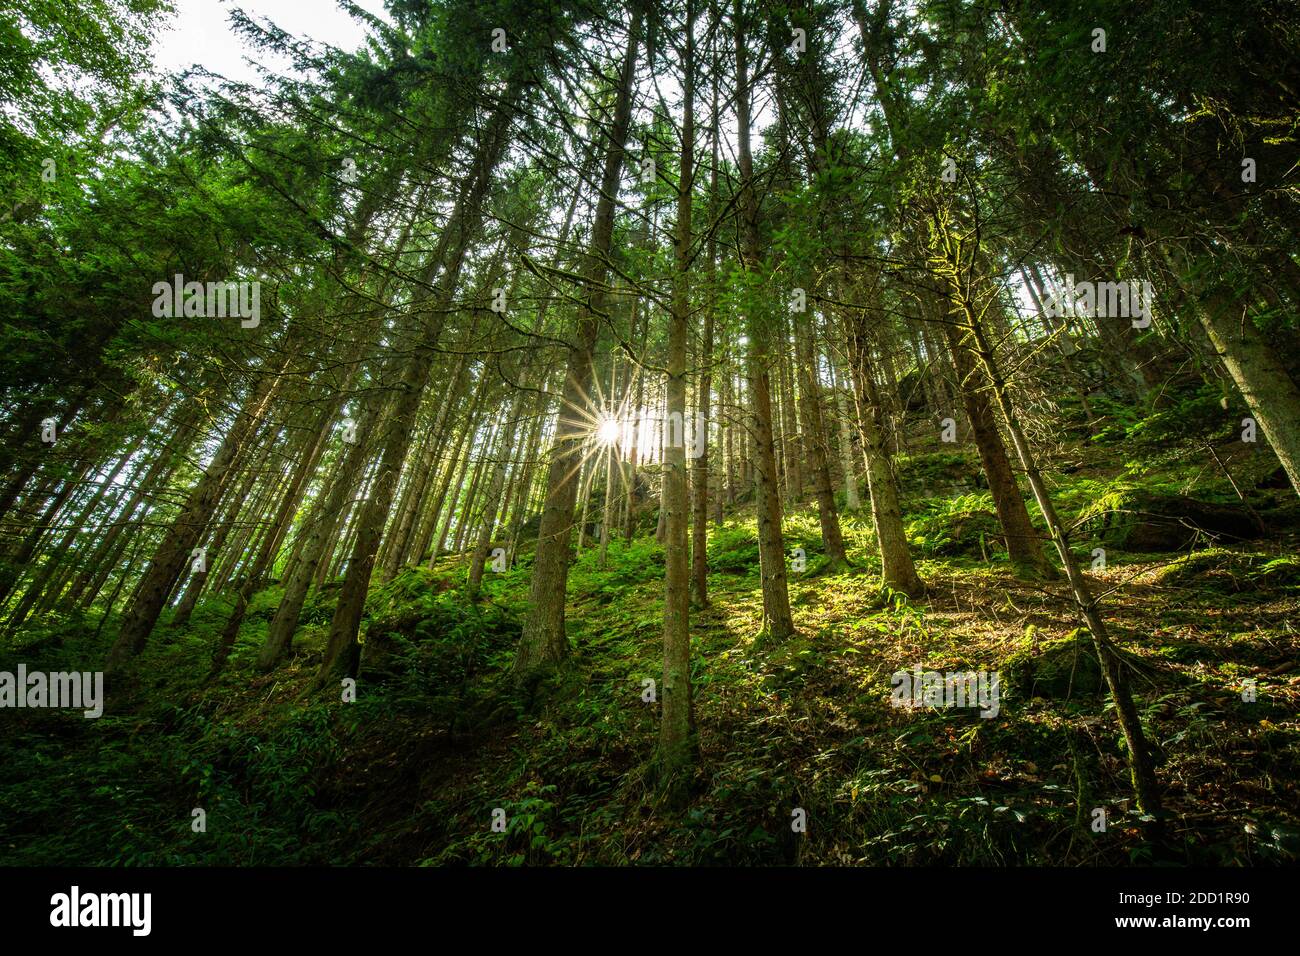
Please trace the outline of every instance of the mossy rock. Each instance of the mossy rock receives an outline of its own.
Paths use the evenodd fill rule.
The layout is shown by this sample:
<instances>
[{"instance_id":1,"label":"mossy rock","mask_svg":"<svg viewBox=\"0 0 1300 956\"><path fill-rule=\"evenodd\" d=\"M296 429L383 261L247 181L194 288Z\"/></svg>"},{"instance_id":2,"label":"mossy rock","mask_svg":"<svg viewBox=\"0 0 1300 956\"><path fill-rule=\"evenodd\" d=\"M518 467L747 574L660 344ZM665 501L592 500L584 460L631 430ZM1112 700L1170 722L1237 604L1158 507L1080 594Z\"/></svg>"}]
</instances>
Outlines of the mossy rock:
<instances>
[{"instance_id":1,"label":"mossy rock","mask_svg":"<svg viewBox=\"0 0 1300 956\"><path fill-rule=\"evenodd\" d=\"M1014 654L1003 663L1002 677L1004 691L1017 698L1028 699L1034 696L1057 700L1097 696L1105 691L1104 676L1091 638L1086 631L1079 630L1065 638L1042 643L1036 648L1028 647Z\"/></svg>"},{"instance_id":2,"label":"mossy rock","mask_svg":"<svg viewBox=\"0 0 1300 956\"><path fill-rule=\"evenodd\" d=\"M913 522L908 529L908 534L925 554L933 556L981 558L990 557L1005 551L1000 522L993 512L984 508L953 513L930 513Z\"/></svg>"},{"instance_id":3,"label":"mossy rock","mask_svg":"<svg viewBox=\"0 0 1300 956\"><path fill-rule=\"evenodd\" d=\"M947 542L935 550L937 554L948 556L982 557L1004 550L1001 527L998 518L994 513L986 511L975 511L961 516L951 525Z\"/></svg>"},{"instance_id":4,"label":"mossy rock","mask_svg":"<svg viewBox=\"0 0 1300 956\"><path fill-rule=\"evenodd\" d=\"M1083 517L1087 524L1106 546L1141 553L1159 553L1183 550L1199 542L1244 541L1262 537L1263 531L1253 515L1241 504L1223 504L1177 495L1144 492L1130 489L1124 492L1109 494L1093 505Z\"/></svg>"},{"instance_id":5,"label":"mossy rock","mask_svg":"<svg viewBox=\"0 0 1300 956\"><path fill-rule=\"evenodd\" d=\"M370 595L367 605L367 621L361 640L361 666L368 679L379 682L391 679L415 670L442 681L451 680L480 656L515 642L521 629L518 620L491 601L475 603L465 599L449 576L420 567L409 567Z\"/></svg>"},{"instance_id":6,"label":"mossy rock","mask_svg":"<svg viewBox=\"0 0 1300 956\"><path fill-rule=\"evenodd\" d=\"M271 621L283 598L284 594L283 589L277 586L271 586L255 592L249 600L245 612L245 620L251 621L256 620Z\"/></svg>"},{"instance_id":7,"label":"mossy rock","mask_svg":"<svg viewBox=\"0 0 1300 956\"><path fill-rule=\"evenodd\" d=\"M375 683L382 683L397 677L403 669L399 658L402 642L416 640L420 627L425 619L425 612L418 608L407 608L369 623L361 639L361 666L368 680Z\"/></svg>"},{"instance_id":8,"label":"mossy rock","mask_svg":"<svg viewBox=\"0 0 1300 956\"><path fill-rule=\"evenodd\" d=\"M1291 491L1291 483L1290 476L1282 465L1278 465L1274 470L1260 478L1256 484L1256 488L1265 490L1276 489Z\"/></svg>"},{"instance_id":9,"label":"mossy rock","mask_svg":"<svg viewBox=\"0 0 1300 956\"><path fill-rule=\"evenodd\" d=\"M535 513L530 513L525 520L519 527L518 532L518 538L522 541L524 540L535 541L539 534L542 515L540 511Z\"/></svg>"},{"instance_id":10,"label":"mossy rock","mask_svg":"<svg viewBox=\"0 0 1300 956\"><path fill-rule=\"evenodd\" d=\"M1278 535L1288 532L1300 531L1300 502L1288 486L1287 493L1280 496L1275 495L1264 499L1264 506L1257 508L1261 520L1270 533Z\"/></svg>"},{"instance_id":11,"label":"mossy rock","mask_svg":"<svg viewBox=\"0 0 1300 956\"><path fill-rule=\"evenodd\" d=\"M1300 558L1220 549L1211 549L1189 555L1171 563L1156 573L1153 583L1167 587L1196 588L1222 593L1235 594L1300 587Z\"/></svg>"},{"instance_id":12,"label":"mossy rock","mask_svg":"<svg viewBox=\"0 0 1300 956\"><path fill-rule=\"evenodd\" d=\"M927 486L932 485L951 488L974 487L982 471L973 451L935 452L901 456L899 461L900 483L905 487Z\"/></svg>"}]
</instances>

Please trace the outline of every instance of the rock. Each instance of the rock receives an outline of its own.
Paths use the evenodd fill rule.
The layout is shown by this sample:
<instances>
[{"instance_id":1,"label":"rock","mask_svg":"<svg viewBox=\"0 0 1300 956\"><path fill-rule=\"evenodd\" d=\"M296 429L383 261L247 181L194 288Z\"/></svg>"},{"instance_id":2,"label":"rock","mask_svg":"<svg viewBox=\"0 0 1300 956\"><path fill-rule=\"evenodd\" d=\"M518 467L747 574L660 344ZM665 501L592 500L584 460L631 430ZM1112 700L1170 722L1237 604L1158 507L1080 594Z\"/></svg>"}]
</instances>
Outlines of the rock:
<instances>
[{"instance_id":1,"label":"rock","mask_svg":"<svg viewBox=\"0 0 1300 956\"><path fill-rule=\"evenodd\" d=\"M996 553L1005 552L1005 545L998 517L991 510L975 509L955 514L928 514L913 522L908 531L910 536L919 539L919 545L926 554L947 557L962 556L976 558L992 557Z\"/></svg>"},{"instance_id":2,"label":"rock","mask_svg":"<svg viewBox=\"0 0 1300 956\"><path fill-rule=\"evenodd\" d=\"M1199 540L1202 544L1250 540L1261 537L1264 531L1244 506L1218 504L1178 495L1128 494L1118 506L1100 515L1100 538L1106 546L1139 553L1180 551L1190 547Z\"/></svg>"},{"instance_id":3,"label":"rock","mask_svg":"<svg viewBox=\"0 0 1300 956\"><path fill-rule=\"evenodd\" d=\"M1024 700L1036 696L1056 700L1098 695L1105 690L1104 677L1090 636L1081 629L1065 638L1040 644L1037 649L1029 647L1014 654L1002 664L1002 684L1005 692Z\"/></svg>"},{"instance_id":4,"label":"rock","mask_svg":"<svg viewBox=\"0 0 1300 956\"><path fill-rule=\"evenodd\" d=\"M1153 583L1167 587L1193 587L1225 593L1246 593L1300 586L1300 561L1293 557L1219 549L1211 549L1186 556L1159 570L1154 576Z\"/></svg>"},{"instance_id":5,"label":"rock","mask_svg":"<svg viewBox=\"0 0 1300 956\"><path fill-rule=\"evenodd\" d=\"M1004 551L1005 547L1000 524L995 513L980 510L965 514L952 524L948 542L935 550L940 555L964 555L972 557L983 557L996 551ZM984 542L981 548L981 536Z\"/></svg>"},{"instance_id":6,"label":"rock","mask_svg":"<svg viewBox=\"0 0 1300 956\"><path fill-rule=\"evenodd\" d=\"M1275 470L1260 481L1257 486L1260 489L1291 489L1291 483L1290 478L1284 467L1279 465Z\"/></svg>"},{"instance_id":7,"label":"rock","mask_svg":"<svg viewBox=\"0 0 1300 956\"><path fill-rule=\"evenodd\" d=\"M415 639L419 626L425 618L419 610L407 610L402 613L371 622L365 631L361 646L361 667L369 681L383 683L399 675L402 669L398 660L402 642Z\"/></svg>"}]
</instances>

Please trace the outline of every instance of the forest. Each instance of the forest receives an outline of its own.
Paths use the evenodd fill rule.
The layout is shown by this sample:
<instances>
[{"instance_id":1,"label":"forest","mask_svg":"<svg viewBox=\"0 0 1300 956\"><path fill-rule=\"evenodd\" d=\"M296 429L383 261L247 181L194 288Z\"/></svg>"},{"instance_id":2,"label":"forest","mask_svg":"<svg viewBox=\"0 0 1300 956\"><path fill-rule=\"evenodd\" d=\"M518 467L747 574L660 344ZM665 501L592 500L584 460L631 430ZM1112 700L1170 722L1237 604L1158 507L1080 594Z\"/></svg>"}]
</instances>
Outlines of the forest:
<instances>
[{"instance_id":1,"label":"forest","mask_svg":"<svg viewBox=\"0 0 1300 956\"><path fill-rule=\"evenodd\" d=\"M338 0L363 39L348 51L282 30L250 0L221 11L248 54L291 64L244 80L150 57L175 9L172 0L15 0L0 18L0 863L9 866L1288 866L1300 853L1300 7L1272 0L383 0L383 13Z\"/></svg>"}]
</instances>

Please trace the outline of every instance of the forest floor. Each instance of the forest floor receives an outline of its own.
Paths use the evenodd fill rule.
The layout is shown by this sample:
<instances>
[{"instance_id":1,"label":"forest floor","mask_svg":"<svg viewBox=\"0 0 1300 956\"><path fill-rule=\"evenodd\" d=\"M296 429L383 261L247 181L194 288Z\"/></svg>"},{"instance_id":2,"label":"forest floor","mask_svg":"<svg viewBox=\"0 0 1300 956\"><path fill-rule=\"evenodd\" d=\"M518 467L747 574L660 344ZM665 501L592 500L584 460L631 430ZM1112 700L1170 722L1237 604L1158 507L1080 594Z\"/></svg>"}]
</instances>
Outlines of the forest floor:
<instances>
[{"instance_id":1,"label":"forest floor","mask_svg":"<svg viewBox=\"0 0 1300 956\"><path fill-rule=\"evenodd\" d=\"M643 701L644 680L661 678L663 556L648 527L627 546L615 540L602 571L594 549L584 550L571 572L568 619L573 658L526 698L513 688L508 671L527 598L528 557L489 579L478 604L461 595L462 559L445 557L434 570L409 569L371 594L357 701L344 704L337 689L309 694L332 607L329 589L309 601L291 662L269 676L255 673L253 659L279 595L275 587L256 596L229 667L210 685L203 677L227 604L203 601L186 629L159 628L130 680L111 688L105 717L46 711L15 712L17 732L0 742L0 861L22 864L942 864L1287 863L1300 857L1300 579L1294 494L1262 489L1250 497L1266 528L1257 540L1214 543L1201 534L1181 549L1142 553L1122 546L1143 536L1141 497L1179 494L1229 507L1236 497L1190 439L1133 465L1094 449L1049 475L1062 512L1073 519L1080 558L1106 546L1106 566L1089 571L1116 640L1129 653L1139 712L1157 752L1169 821L1162 843L1149 841L1132 808L1123 742L1063 584L1019 581L985 529L990 509L971 447L915 450L901 457L910 535L929 594L912 604L879 594L869 514L843 515L853 570L825 573L815 512L803 507L786 516L786 549L806 548L808 569L789 578L798 637L777 646L755 646L762 612L753 517L742 508L709 534L710 607L692 609L693 673L700 766L685 805L662 802L645 775L658 733L658 707ZM85 669L108 648L113 620L43 621L0 652L0 668ZM1000 711L898 708L890 703L891 674L916 668L1001 674ZM1239 483L1256 488L1273 465L1262 456L1237 456L1223 445ZM205 810L206 832L193 832L197 808ZM790 824L800 808L808 824L801 835ZM496 809L504 810L505 833L492 828Z\"/></svg>"}]
</instances>

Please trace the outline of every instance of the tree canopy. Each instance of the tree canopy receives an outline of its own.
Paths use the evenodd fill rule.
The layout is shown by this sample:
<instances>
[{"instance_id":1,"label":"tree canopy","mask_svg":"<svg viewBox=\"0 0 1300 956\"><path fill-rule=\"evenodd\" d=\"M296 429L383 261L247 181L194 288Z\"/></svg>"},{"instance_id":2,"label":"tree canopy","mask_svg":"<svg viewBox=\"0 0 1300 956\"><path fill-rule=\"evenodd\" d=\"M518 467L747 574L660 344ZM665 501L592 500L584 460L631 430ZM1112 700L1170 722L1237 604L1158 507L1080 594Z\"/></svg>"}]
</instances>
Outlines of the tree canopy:
<instances>
[{"instance_id":1,"label":"tree canopy","mask_svg":"<svg viewBox=\"0 0 1300 956\"><path fill-rule=\"evenodd\" d=\"M286 57L293 69L244 83L199 68L163 74L145 69L168 0L21 0L0 25L0 671L105 673L104 718L3 710L19 775L53 752L123 780L138 768L114 749L136 719L168 769L77 811L113 823L94 851L35 819L43 800L0 787L0 846L19 833L70 862L321 862L339 847L322 814L391 835L375 852L391 862L1225 862L1294 858L1297 837L1296 613L1300 603L1300 215L1300 10L1264 1L638 0L389 0L383 17L341 0L365 39L352 51L320 46L234 7L228 24L252 50ZM256 850L227 835L195 844L194 806L216 831L252 821L268 835ZM467 781L434 798L401 766L425 761ZM367 797L342 782L343 754L368 766ZM1244 832L1219 817L1244 811L1258 826ZM175 819L142 829L157 800ZM391 786L402 810L372 798ZM418 822L431 799L442 824Z\"/></svg>"}]
</instances>

